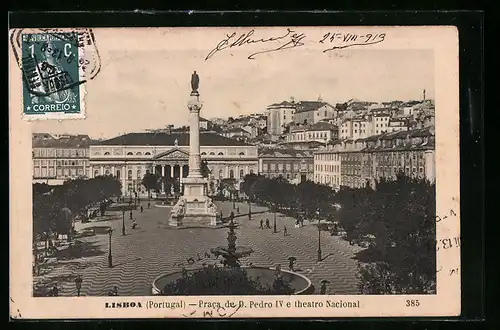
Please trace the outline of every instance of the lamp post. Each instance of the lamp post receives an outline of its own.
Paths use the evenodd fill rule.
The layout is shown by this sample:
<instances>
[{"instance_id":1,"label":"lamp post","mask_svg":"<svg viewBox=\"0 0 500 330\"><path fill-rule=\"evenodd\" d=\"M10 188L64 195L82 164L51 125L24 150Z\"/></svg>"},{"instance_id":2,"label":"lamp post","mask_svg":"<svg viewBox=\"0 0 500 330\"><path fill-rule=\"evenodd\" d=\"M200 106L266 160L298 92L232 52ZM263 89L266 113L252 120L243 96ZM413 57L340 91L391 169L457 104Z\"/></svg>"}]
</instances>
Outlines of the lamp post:
<instances>
[{"instance_id":1,"label":"lamp post","mask_svg":"<svg viewBox=\"0 0 500 330\"><path fill-rule=\"evenodd\" d=\"M75 279L75 283L77 291L77 296L80 297L80 293L82 285L82 279L80 275L78 275Z\"/></svg>"},{"instance_id":2,"label":"lamp post","mask_svg":"<svg viewBox=\"0 0 500 330\"><path fill-rule=\"evenodd\" d=\"M319 209L316 213L318 221L318 248L317 252L318 256L317 257L317 261L321 261L322 259L321 242L321 229L319 215Z\"/></svg>"},{"instance_id":3,"label":"lamp post","mask_svg":"<svg viewBox=\"0 0 500 330\"><path fill-rule=\"evenodd\" d=\"M276 208L274 211L273 229L273 232L276 233L277 233L276 217Z\"/></svg>"},{"instance_id":4,"label":"lamp post","mask_svg":"<svg viewBox=\"0 0 500 330\"><path fill-rule=\"evenodd\" d=\"M133 218L133 212L132 214L133 210L131 206L130 211L130 220L134 219Z\"/></svg>"},{"instance_id":5,"label":"lamp post","mask_svg":"<svg viewBox=\"0 0 500 330\"><path fill-rule=\"evenodd\" d=\"M248 200L248 205L249 211L248 216L248 220L251 220L251 214L252 216L251 211L251 202L252 201Z\"/></svg>"},{"instance_id":6,"label":"lamp post","mask_svg":"<svg viewBox=\"0 0 500 330\"><path fill-rule=\"evenodd\" d=\"M108 260L108 267L110 268L114 267L112 265L112 250L111 243L112 231L114 231L110 228L108 232L109 236L109 243Z\"/></svg>"},{"instance_id":7,"label":"lamp post","mask_svg":"<svg viewBox=\"0 0 500 330\"><path fill-rule=\"evenodd\" d=\"M122 210L122 235L124 236L126 235L125 230L125 210Z\"/></svg>"}]
</instances>

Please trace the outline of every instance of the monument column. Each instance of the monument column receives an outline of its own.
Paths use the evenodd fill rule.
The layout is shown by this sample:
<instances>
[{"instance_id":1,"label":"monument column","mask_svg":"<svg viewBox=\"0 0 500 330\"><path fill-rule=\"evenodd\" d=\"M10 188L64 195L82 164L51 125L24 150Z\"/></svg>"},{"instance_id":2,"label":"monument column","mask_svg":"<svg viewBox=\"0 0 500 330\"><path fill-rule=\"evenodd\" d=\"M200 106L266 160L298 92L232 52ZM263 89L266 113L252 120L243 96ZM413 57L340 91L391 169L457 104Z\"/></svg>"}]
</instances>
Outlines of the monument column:
<instances>
[{"instance_id":1,"label":"monument column","mask_svg":"<svg viewBox=\"0 0 500 330\"><path fill-rule=\"evenodd\" d=\"M189 165L189 172L188 177L196 178L200 178L202 177L200 169L201 163L200 149L199 142L199 113L202 107L202 104L199 100L199 94L196 90L190 93L191 99L188 104L188 107L190 111L189 121L190 127L190 142ZM181 167L181 174L182 172L182 165Z\"/></svg>"},{"instance_id":2,"label":"monument column","mask_svg":"<svg viewBox=\"0 0 500 330\"><path fill-rule=\"evenodd\" d=\"M193 226L197 227L202 226L206 226L211 227L219 225L221 221L217 216L216 206L206 194L205 188L206 180L201 173L200 138L199 117L202 104L199 99L198 87L199 85L199 78L195 71L192 76L191 83L192 89L188 103L190 132L189 141L189 160L188 164L189 168L187 177L183 178L184 167L180 164L180 181L183 188L183 195L172 209L169 221L169 226Z\"/></svg>"}]
</instances>

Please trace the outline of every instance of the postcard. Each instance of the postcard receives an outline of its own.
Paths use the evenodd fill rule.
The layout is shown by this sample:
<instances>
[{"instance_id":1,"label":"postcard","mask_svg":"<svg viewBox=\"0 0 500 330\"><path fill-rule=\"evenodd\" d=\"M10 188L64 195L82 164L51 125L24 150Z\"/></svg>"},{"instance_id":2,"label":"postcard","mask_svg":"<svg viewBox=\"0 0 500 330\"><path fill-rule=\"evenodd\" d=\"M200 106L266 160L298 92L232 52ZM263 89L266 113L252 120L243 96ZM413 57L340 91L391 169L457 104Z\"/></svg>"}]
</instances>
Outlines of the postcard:
<instances>
[{"instance_id":1,"label":"postcard","mask_svg":"<svg viewBox=\"0 0 500 330\"><path fill-rule=\"evenodd\" d=\"M216 318L251 318L457 316L461 313L458 30L451 26L316 26L256 27L221 27L13 29L9 31L10 229L10 314L13 319Z\"/></svg>"}]
</instances>

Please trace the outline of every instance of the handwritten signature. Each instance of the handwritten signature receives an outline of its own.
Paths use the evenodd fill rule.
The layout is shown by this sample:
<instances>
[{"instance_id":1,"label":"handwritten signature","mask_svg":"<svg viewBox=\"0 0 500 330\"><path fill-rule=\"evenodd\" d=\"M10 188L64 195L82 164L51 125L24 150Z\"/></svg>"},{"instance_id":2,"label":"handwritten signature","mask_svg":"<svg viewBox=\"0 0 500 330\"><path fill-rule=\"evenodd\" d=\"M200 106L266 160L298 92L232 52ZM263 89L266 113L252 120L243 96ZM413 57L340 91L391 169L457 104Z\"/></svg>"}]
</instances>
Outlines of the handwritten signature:
<instances>
[{"instance_id":1,"label":"handwritten signature","mask_svg":"<svg viewBox=\"0 0 500 330\"><path fill-rule=\"evenodd\" d=\"M254 59L257 55L289 49L301 47L305 44L306 35L289 28L282 34L277 36L265 38L258 38L254 37L255 31L253 29L248 32L240 34L234 32L225 36L207 55L205 61L221 51L232 48L255 44L273 44L272 48L250 54L247 59ZM328 32L319 39L312 42L328 45L328 48L324 49L323 53L355 46L365 46L380 43L386 40L387 35L384 33L373 33L360 34L348 33Z\"/></svg>"},{"instance_id":2,"label":"handwritten signature","mask_svg":"<svg viewBox=\"0 0 500 330\"><path fill-rule=\"evenodd\" d=\"M218 43L216 47L209 52L205 59L207 60L217 53L228 48L239 47L252 44L265 43L271 43L283 40L287 42L275 48L270 49L253 53L248 56L248 59L255 59L256 56L261 54L289 49L299 47L305 44L301 41L306 37L304 33L298 33L294 30L287 28L286 32L282 35L268 38L252 38L255 32L253 29L246 33L241 34L237 37L237 33L227 34L225 38Z\"/></svg>"},{"instance_id":3,"label":"handwritten signature","mask_svg":"<svg viewBox=\"0 0 500 330\"><path fill-rule=\"evenodd\" d=\"M195 309L191 310L188 314L181 314L187 318L195 316L200 316L204 318L208 318L223 317L229 318L236 314L244 305L241 301L239 304L234 303L226 304L227 306L217 305L212 309L206 308L199 310ZM191 307L196 304L190 304Z\"/></svg>"}]
</instances>

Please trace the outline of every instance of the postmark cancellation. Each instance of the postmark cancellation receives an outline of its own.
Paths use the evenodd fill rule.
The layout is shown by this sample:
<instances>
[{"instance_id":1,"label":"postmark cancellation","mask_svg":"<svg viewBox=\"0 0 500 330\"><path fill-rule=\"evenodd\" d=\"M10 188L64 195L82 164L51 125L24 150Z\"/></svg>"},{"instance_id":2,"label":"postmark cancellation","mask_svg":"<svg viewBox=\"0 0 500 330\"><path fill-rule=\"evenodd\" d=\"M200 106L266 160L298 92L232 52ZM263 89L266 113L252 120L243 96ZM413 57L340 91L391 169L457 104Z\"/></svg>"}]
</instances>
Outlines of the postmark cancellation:
<instances>
[{"instance_id":1,"label":"postmark cancellation","mask_svg":"<svg viewBox=\"0 0 500 330\"><path fill-rule=\"evenodd\" d=\"M85 85L86 81L95 77L100 69L100 59L96 48L92 31L88 29L22 29L11 31L10 41L22 76L22 94L23 98L22 115L24 120L63 119L85 119Z\"/></svg>"}]
</instances>

